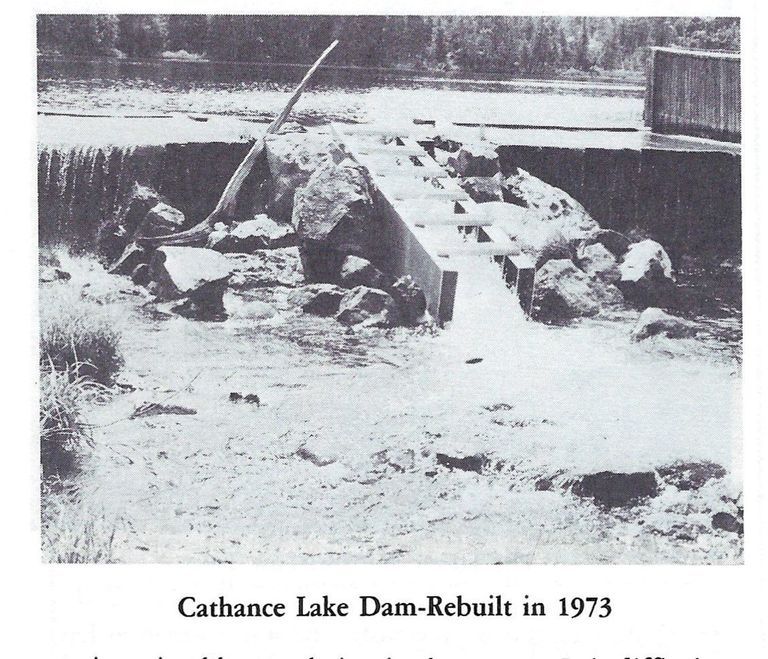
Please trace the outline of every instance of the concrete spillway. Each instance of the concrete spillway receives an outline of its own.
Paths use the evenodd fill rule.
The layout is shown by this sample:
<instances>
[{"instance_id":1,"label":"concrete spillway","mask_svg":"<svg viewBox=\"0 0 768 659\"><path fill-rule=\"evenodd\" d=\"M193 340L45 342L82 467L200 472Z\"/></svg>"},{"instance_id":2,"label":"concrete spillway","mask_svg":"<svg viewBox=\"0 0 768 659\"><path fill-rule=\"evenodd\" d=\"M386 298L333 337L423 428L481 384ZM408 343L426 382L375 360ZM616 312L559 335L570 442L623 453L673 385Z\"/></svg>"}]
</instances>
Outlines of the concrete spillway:
<instances>
[{"instance_id":1,"label":"concrete spillway","mask_svg":"<svg viewBox=\"0 0 768 659\"><path fill-rule=\"evenodd\" d=\"M40 146L38 150L38 188L39 234L42 243L62 240L84 247L93 244L99 225L116 212L135 182L149 185L165 196L189 218L195 219L203 217L212 209L232 173L247 151L248 144L207 143L203 144L177 144L130 146Z\"/></svg>"},{"instance_id":2,"label":"concrete spillway","mask_svg":"<svg viewBox=\"0 0 768 659\"><path fill-rule=\"evenodd\" d=\"M581 202L603 227L626 231L637 228L663 243L675 261L683 254L700 255L714 250L717 256L728 257L739 254L741 235L741 160L738 147L638 133L620 134L598 134L560 131L488 130L487 138L497 143L503 172L510 175L517 166L564 190ZM65 240L87 247L93 241L99 224L117 209L135 181L152 185L193 220L202 218L211 210L228 179L248 149L247 139L263 127L222 118L201 123L185 118L161 120L41 117L38 156L39 228L41 242ZM144 136L138 146L125 143L131 134ZM466 139L477 139L476 131L469 130Z\"/></svg>"}]
</instances>

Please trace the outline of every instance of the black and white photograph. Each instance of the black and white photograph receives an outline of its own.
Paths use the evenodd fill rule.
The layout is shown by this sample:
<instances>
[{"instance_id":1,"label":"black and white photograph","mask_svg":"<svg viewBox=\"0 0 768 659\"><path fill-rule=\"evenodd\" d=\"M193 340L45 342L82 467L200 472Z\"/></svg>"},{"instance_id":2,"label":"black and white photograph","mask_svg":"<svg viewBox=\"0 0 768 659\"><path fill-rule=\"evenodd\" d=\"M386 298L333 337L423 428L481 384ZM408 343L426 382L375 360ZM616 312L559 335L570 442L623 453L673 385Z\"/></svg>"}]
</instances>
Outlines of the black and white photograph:
<instances>
[{"instance_id":1,"label":"black and white photograph","mask_svg":"<svg viewBox=\"0 0 768 659\"><path fill-rule=\"evenodd\" d=\"M37 13L36 18L37 168L39 363L40 549L42 563L543 565L743 565L744 559L742 372L742 21L736 16L452 15L430 15Z\"/></svg>"}]
</instances>

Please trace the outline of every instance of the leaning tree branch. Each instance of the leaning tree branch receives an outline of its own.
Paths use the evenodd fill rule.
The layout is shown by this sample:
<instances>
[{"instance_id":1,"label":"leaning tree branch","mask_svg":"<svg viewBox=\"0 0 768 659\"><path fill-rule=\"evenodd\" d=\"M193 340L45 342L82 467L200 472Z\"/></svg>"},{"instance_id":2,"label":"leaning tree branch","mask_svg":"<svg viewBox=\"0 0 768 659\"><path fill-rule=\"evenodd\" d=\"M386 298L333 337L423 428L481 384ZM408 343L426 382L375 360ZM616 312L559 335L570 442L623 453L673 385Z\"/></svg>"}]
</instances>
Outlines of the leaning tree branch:
<instances>
[{"instance_id":1,"label":"leaning tree branch","mask_svg":"<svg viewBox=\"0 0 768 659\"><path fill-rule=\"evenodd\" d=\"M138 243L145 246L156 247L164 245L193 245L204 242L216 223L231 220L235 210L237 198L242 187L257 160L264 151L266 135L276 133L283 124L319 66L339 43L336 39L321 55L305 75L280 113L270 124L263 135L254 144L236 170L226 186L215 208L202 222L183 232L154 237L141 237L136 239Z\"/></svg>"}]
</instances>

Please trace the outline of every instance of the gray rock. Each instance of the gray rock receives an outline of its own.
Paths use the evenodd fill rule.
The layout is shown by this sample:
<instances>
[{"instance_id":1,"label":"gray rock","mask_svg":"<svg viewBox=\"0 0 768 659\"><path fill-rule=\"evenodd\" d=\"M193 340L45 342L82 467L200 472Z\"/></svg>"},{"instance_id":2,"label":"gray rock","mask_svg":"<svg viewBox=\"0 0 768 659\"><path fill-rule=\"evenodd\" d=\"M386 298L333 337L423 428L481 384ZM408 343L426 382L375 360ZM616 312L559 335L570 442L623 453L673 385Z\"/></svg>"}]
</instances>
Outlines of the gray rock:
<instances>
[{"instance_id":1,"label":"gray rock","mask_svg":"<svg viewBox=\"0 0 768 659\"><path fill-rule=\"evenodd\" d=\"M382 243L379 226L374 215L369 183L365 170L349 159L339 164L326 163L313 174L306 186L296 192L293 214L293 223L298 236L302 264L307 281L336 283L344 260L347 255L355 255L375 262Z\"/></svg>"},{"instance_id":2,"label":"gray rock","mask_svg":"<svg viewBox=\"0 0 768 659\"><path fill-rule=\"evenodd\" d=\"M438 452L436 456L437 463L452 470L456 469L464 471L468 471L477 473L481 473L490 460L483 454L478 454L467 456L458 457Z\"/></svg>"},{"instance_id":3,"label":"gray rock","mask_svg":"<svg viewBox=\"0 0 768 659\"><path fill-rule=\"evenodd\" d=\"M599 225L589 214L583 206L566 192L541 180L522 169L518 169L517 173L506 179L505 188L511 201L535 212L533 216L552 226L556 226L567 240L584 240L591 237L601 230Z\"/></svg>"},{"instance_id":4,"label":"gray rock","mask_svg":"<svg viewBox=\"0 0 768 659\"><path fill-rule=\"evenodd\" d=\"M598 504L607 508L624 507L636 504L647 498L652 498L658 495L659 491L656 475L652 472L619 473L607 471L582 476L573 485L573 492L578 496L591 498Z\"/></svg>"},{"instance_id":5,"label":"gray rock","mask_svg":"<svg viewBox=\"0 0 768 659\"><path fill-rule=\"evenodd\" d=\"M170 300L188 295L208 285L228 280L233 269L229 261L219 253L205 248L170 246L163 246L156 250L150 262L152 280L156 285L156 293L159 298Z\"/></svg>"},{"instance_id":6,"label":"gray rock","mask_svg":"<svg viewBox=\"0 0 768 659\"><path fill-rule=\"evenodd\" d=\"M658 468L657 472L664 482L673 485L681 491L698 490L708 482L712 480L721 479L726 476L726 470L720 465L706 461L704 462L678 462Z\"/></svg>"},{"instance_id":7,"label":"gray rock","mask_svg":"<svg viewBox=\"0 0 768 659\"><path fill-rule=\"evenodd\" d=\"M489 177L469 177L462 180L459 184L475 202L480 203L499 201L503 201L503 179L500 172L497 175Z\"/></svg>"},{"instance_id":8,"label":"gray rock","mask_svg":"<svg viewBox=\"0 0 768 659\"><path fill-rule=\"evenodd\" d=\"M337 145L327 137L292 133L291 134L270 136L266 139L266 157L270 175L268 190L267 208L271 216L281 221L288 222L292 218L295 191L307 184L312 174L323 164L329 161L339 162L343 157Z\"/></svg>"},{"instance_id":9,"label":"gray rock","mask_svg":"<svg viewBox=\"0 0 768 659\"><path fill-rule=\"evenodd\" d=\"M159 202L149 210L135 235L142 237L152 237L177 232L181 230L185 222L185 217L183 213L177 209L163 202Z\"/></svg>"},{"instance_id":10,"label":"gray rock","mask_svg":"<svg viewBox=\"0 0 768 659\"><path fill-rule=\"evenodd\" d=\"M538 210L525 208L511 203L499 202L489 202L482 205L481 210L493 219L495 225L506 233L521 252L533 259L539 268L551 259L571 259L575 257L575 246L585 234L576 232L569 227L567 218L543 217Z\"/></svg>"},{"instance_id":11,"label":"gray rock","mask_svg":"<svg viewBox=\"0 0 768 659\"><path fill-rule=\"evenodd\" d=\"M342 263L339 276L339 283L346 288L354 288L358 286L366 286L372 288L383 289L387 287L391 279L367 260L356 256L347 256Z\"/></svg>"},{"instance_id":12,"label":"gray rock","mask_svg":"<svg viewBox=\"0 0 768 659\"><path fill-rule=\"evenodd\" d=\"M631 243L630 239L617 231L609 229L600 229L584 242L584 246L598 243L604 246L617 260L621 259L629 247Z\"/></svg>"},{"instance_id":13,"label":"gray rock","mask_svg":"<svg viewBox=\"0 0 768 659\"><path fill-rule=\"evenodd\" d=\"M616 259L612 253L601 243L592 243L594 244L581 245L577 251L577 261L579 268L591 277L610 284L616 283L621 277Z\"/></svg>"},{"instance_id":14,"label":"gray rock","mask_svg":"<svg viewBox=\"0 0 768 659\"><path fill-rule=\"evenodd\" d=\"M360 325L368 327L389 327L397 325L399 321L399 314L397 306L393 298L384 291L360 286L346 292L339 305L339 311L336 317L338 321L346 325Z\"/></svg>"},{"instance_id":15,"label":"gray rock","mask_svg":"<svg viewBox=\"0 0 768 659\"><path fill-rule=\"evenodd\" d=\"M150 262L150 271L153 291L160 300L174 300L186 297L181 303L173 308L174 313L201 320L219 320L226 316L222 298L230 277L232 268L228 260L217 252L204 248L164 246L155 251Z\"/></svg>"},{"instance_id":16,"label":"gray rock","mask_svg":"<svg viewBox=\"0 0 768 659\"><path fill-rule=\"evenodd\" d=\"M712 516L712 528L742 535L744 532L744 525L743 520L739 520L739 518L732 514L727 512L719 512Z\"/></svg>"},{"instance_id":17,"label":"gray rock","mask_svg":"<svg viewBox=\"0 0 768 659\"><path fill-rule=\"evenodd\" d=\"M669 338L685 338L695 336L697 332L695 325L688 321L671 315L656 307L651 307L643 310L631 334L632 341L640 341L656 335L663 335Z\"/></svg>"},{"instance_id":18,"label":"gray rock","mask_svg":"<svg viewBox=\"0 0 768 659\"><path fill-rule=\"evenodd\" d=\"M402 322L406 325L415 325L422 321L426 312L427 306L427 301L423 290L415 283L410 275L399 278L389 289L389 292L397 304Z\"/></svg>"},{"instance_id":19,"label":"gray rock","mask_svg":"<svg viewBox=\"0 0 768 659\"><path fill-rule=\"evenodd\" d=\"M455 156L449 157L448 163L460 177L492 177L500 172L498 155L493 145L486 143L466 143L461 146Z\"/></svg>"},{"instance_id":20,"label":"gray rock","mask_svg":"<svg viewBox=\"0 0 768 659\"><path fill-rule=\"evenodd\" d=\"M216 230L211 233L208 239L207 247L222 253L251 253L260 249L271 249L295 245L296 236L291 226L279 224L262 214L252 219L237 224L230 231L222 230Z\"/></svg>"},{"instance_id":21,"label":"gray rock","mask_svg":"<svg viewBox=\"0 0 768 659\"><path fill-rule=\"evenodd\" d=\"M621 277L617 284L628 300L641 306L653 306L664 302L673 290L675 281L673 273L671 260L664 249L658 242L651 240L645 240L630 245L619 266Z\"/></svg>"},{"instance_id":22,"label":"gray rock","mask_svg":"<svg viewBox=\"0 0 768 659\"><path fill-rule=\"evenodd\" d=\"M321 316L333 316L338 312L340 305L342 299L346 293L344 289L331 284L313 284L292 290L288 296L288 302L293 305L301 308L303 312Z\"/></svg>"},{"instance_id":23,"label":"gray rock","mask_svg":"<svg viewBox=\"0 0 768 659\"><path fill-rule=\"evenodd\" d=\"M239 290L280 286L289 287L296 287L304 283L298 247L290 247L258 251L253 254L234 253L225 255L233 270L233 274L230 280L230 287Z\"/></svg>"},{"instance_id":24,"label":"gray rock","mask_svg":"<svg viewBox=\"0 0 768 659\"><path fill-rule=\"evenodd\" d=\"M133 283L139 286L147 286L151 281L151 277L150 268L148 263L140 263L135 267L130 276Z\"/></svg>"},{"instance_id":25,"label":"gray rock","mask_svg":"<svg viewBox=\"0 0 768 659\"><path fill-rule=\"evenodd\" d=\"M143 247L135 243L130 243L125 248L119 258L108 270L109 274L127 275L131 275L138 265L149 263L151 256L151 252Z\"/></svg>"},{"instance_id":26,"label":"gray rock","mask_svg":"<svg viewBox=\"0 0 768 659\"><path fill-rule=\"evenodd\" d=\"M554 323L564 322L577 317L597 315L604 307L613 307L622 304L621 292L613 286L591 278L575 266L570 260L558 259L549 261L537 271L534 286L533 317L538 320Z\"/></svg>"},{"instance_id":27,"label":"gray rock","mask_svg":"<svg viewBox=\"0 0 768 659\"><path fill-rule=\"evenodd\" d=\"M150 187L134 183L131 191L115 217L111 218L99 229L96 241L98 253L103 256L107 263L112 263L117 260L134 237L147 214L160 200L159 194Z\"/></svg>"}]
</instances>

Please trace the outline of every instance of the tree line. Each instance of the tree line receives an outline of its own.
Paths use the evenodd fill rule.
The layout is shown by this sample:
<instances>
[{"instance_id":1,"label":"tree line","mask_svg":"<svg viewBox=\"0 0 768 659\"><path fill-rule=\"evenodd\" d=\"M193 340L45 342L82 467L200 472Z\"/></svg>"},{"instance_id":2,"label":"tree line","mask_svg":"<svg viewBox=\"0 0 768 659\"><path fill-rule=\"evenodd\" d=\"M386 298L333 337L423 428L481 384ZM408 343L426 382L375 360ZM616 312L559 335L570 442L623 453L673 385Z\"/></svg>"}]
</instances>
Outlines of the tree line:
<instances>
[{"instance_id":1,"label":"tree line","mask_svg":"<svg viewBox=\"0 0 768 659\"><path fill-rule=\"evenodd\" d=\"M66 55L149 58L180 51L222 61L308 63L336 37L343 41L329 63L358 66L532 75L545 72L643 70L650 45L726 50L740 49L739 18L707 17L553 17L481 16L263 16L227 15L39 15L37 16L38 52Z\"/></svg>"}]
</instances>

